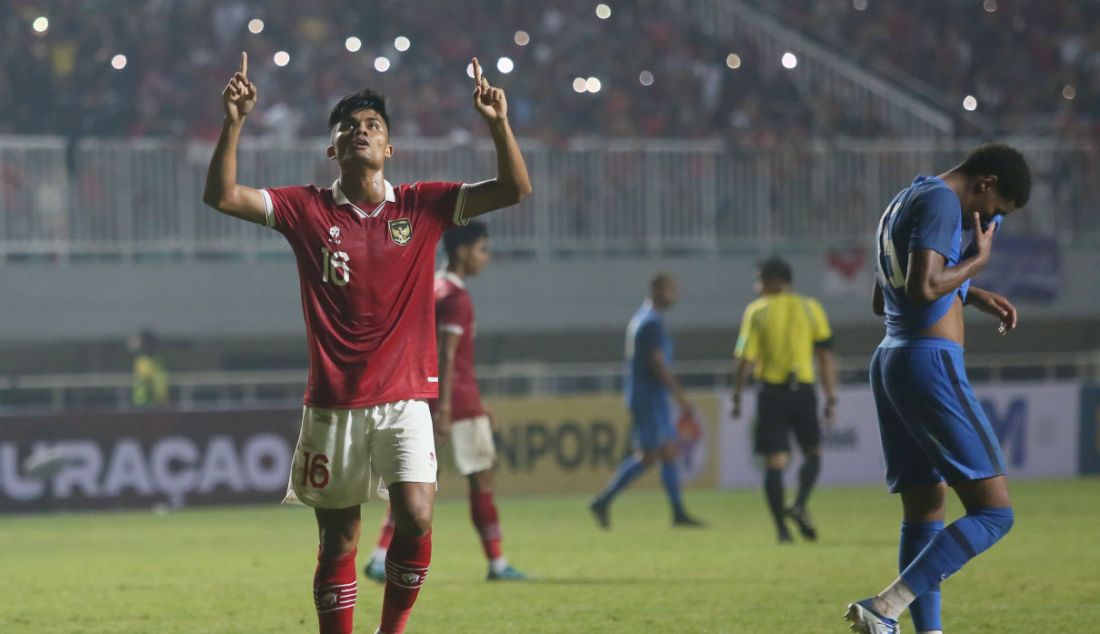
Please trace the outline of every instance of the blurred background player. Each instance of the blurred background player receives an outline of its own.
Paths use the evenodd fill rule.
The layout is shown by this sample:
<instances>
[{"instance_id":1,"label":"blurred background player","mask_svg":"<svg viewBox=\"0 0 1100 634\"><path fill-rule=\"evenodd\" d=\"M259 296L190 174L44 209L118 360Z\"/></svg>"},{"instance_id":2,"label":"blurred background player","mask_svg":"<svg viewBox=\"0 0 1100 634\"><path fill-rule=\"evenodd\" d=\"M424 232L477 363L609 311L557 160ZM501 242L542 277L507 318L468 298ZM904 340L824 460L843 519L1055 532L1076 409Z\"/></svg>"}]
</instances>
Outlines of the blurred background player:
<instances>
[{"instance_id":1,"label":"blurred background player","mask_svg":"<svg viewBox=\"0 0 1100 634\"><path fill-rule=\"evenodd\" d=\"M242 54L241 67L223 91L225 121L210 165L204 201L221 212L278 230L289 241L297 260L311 359L301 433L293 460L287 501L300 501L315 508L320 544L313 588L321 634L350 634L357 589L355 559L360 529L360 505L368 499L372 473L377 473L387 487L395 518L395 534L386 559L386 581L379 633L402 633L430 565L432 516L437 469L431 417L426 400L438 396L432 283L436 245L443 231L478 215L517 203L532 191L526 167L508 122L504 91L490 86L474 58L474 107L487 123L498 154L496 178L475 184L423 183L393 187L384 177L385 160L393 156L385 100L369 89L343 98L330 113L328 157L338 162L340 177L330 188L283 187L260 190L236 184L236 152L242 124L257 102L257 89L247 76L247 56Z\"/></svg>"},{"instance_id":2,"label":"blurred background player","mask_svg":"<svg viewBox=\"0 0 1100 634\"><path fill-rule=\"evenodd\" d=\"M489 565L487 579L492 580L526 580L526 576L509 564L503 554L501 529L494 497L494 467L496 460L491 414L482 403L474 370L474 342L476 331L473 303L465 284L466 278L478 275L490 261L487 225L473 220L464 227L457 227L446 232L443 239L447 260L446 270L436 276L435 286L437 340L439 351L439 400L431 401L437 446L451 442L456 468L468 480L471 520L481 540ZM380 582L385 581L385 556L393 535L394 522L388 511L376 548L364 570L367 577Z\"/></svg>"},{"instance_id":3,"label":"blurred background player","mask_svg":"<svg viewBox=\"0 0 1100 634\"><path fill-rule=\"evenodd\" d=\"M877 276L873 299L874 313L885 316L886 335L872 357L870 372L890 490L901 494L903 513L900 538L898 579L876 596L851 604L846 617L856 632L899 632L897 620L908 605L917 632L941 632L940 583L1004 536L1015 523L1000 445L965 373L963 306L970 305L999 318L1001 335L1017 327L1017 310L1004 296L971 286L971 280L989 263L993 235L1003 218L1029 201L1031 186L1030 169L1020 153L1004 144L990 144L975 148L959 166L937 177L920 176L894 197L882 217L877 231ZM967 513L944 529L946 483L953 486ZM963 253L962 231L974 232L972 245Z\"/></svg>"},{"instance_id":4,"label":"blurred background player","mask_svg":"<svg viewBox=\"0 0 1100 634\"><path fill-rule=\"evenodd\" d=\"M832 349L832 332L825 312L817 300L792 291L793 276L790 264L775 256L759 263L756 290L760 298L750 303L745 310L735 350L736 361L733 392L733 417L740 417L742 391L750 369L759 383L753 444L755 453L763 456L765 463L764 493L782 544L793 541L784 519L792 518L805 539L816 540L818 534L805 507L821 469L821 428L818 420L814 365L816 356L825 395L824 419L831 426L835 415L837 377ZM797 495L793 506L785 507L783 472L789 462L792 432L803 455Z\"/></svg>"},{"instance_id":5,"label":"blurred background player","mask_svg":"<svg viewBox=\"0 0 1100 634\"><path fill-rule=\"evenodd\" d=\"M169 377L165 362L160 352L159 339L155 332L149 329L144 329L128 337L128 347L133 355L133 383L131 393L131 399L133 406L141 408L168 405L170 398Z\"/></svg>"},{"instance_id":6,"label":"blurred background player","mask_svg":"<svg viewBox=\"0 0 1100 634\"><path fill-rule=\"evenodd\" d=\"M677 281L670 274L658 273L651 279L649 295L629 322L626 335L626 356L627 371L625 383L626 400L632 417L632 436L637 451L623 461L605 490L588 505L600 527L607 529L610 525L610 506L615 497L657 461L661 461L661 478L673 512L673 526L702 527L701 522L687 514L683 506L679 468L677 464L677 429L673 423L671 399L675 399L682 416L693 416L694 411L682 387L672 372L673 342L663 323L663 314L678 301L679 289Z\"/></svg>"}]
</instances>

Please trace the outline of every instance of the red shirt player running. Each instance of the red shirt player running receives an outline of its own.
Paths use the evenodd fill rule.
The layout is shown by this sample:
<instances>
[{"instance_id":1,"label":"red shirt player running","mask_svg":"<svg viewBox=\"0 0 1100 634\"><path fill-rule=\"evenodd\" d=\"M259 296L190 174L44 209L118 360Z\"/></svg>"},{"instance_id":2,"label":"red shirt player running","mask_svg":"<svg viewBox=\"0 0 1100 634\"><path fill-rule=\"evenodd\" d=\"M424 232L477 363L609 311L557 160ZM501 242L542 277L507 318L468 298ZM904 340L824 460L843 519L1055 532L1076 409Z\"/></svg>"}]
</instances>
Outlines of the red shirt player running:
<instances>
[{"instance_id":1,"label":"red shirt player running","mask_svg":"<svg viewBox=\"0 0 1100 634\"><path fill-rule=\"evenodd\" d=\"M525 580L526 576L507 563L501 545L502 538L497 510L493 498L493 468L496 458L490 415L482 403L474 370L474 340L476 328L472 301L464 279L479 274L489 261L488 234L484 224L474 221L465 226L450 230L443 237L448 263L445 271L436 276L435 286L437 337L439 344L439 399L431 402L434 417L437 444L451 443L457 470L468 479L471 517L489 563L488 580ZM385 559L395 530L391 513L384 522L377 546L364 572L370 578L380 582L386 580Z\"/></svg>"},{"instance_id":2,"label":"red shirt player running","mask_svg":"<svg viewBox=\"0 0 1100 634\"><path fill-rule=\"evenodd\" d=\"M339 166L339 177L330 188L282 187L258 190L236 183L236 150L243 123L257 102L256 86L247 78L247 56L242 54L241 67L223 91L225 122L208 171L204 201L221 212L275 229L285 236L296 257L309 345L310 371L304 402L302 429L293 460L287 499L314 506L320 540L313 590L321 634L350 634L356 594L356 553L362 503L368 500L373 475L386 487L397 527L386 561L386 584L378 633L402 633L429 566L436 469L432 421L426 400L437 397L438 387L433 298L434 253L442 232L475 216L518 203L532 191L526 167L508 122L504 91L490 86L474 58L474 108L486 120L497 151L497 178L478 183L418 183L394 186L384 179L385 162L393 155L384 98L369 90L349 95L336 104L329 117L330 141L326 155Z\"/></svg>"}]
</instances>

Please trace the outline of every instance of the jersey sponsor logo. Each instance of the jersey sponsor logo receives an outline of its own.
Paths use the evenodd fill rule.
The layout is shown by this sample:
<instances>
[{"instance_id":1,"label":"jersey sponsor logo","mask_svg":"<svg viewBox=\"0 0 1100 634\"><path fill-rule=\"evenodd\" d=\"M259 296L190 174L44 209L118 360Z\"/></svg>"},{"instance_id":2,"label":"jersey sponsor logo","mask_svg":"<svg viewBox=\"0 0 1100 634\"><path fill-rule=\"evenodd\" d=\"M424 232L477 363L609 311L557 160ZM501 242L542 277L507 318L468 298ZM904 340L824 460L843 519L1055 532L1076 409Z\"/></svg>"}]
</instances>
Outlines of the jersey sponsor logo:
<instances>
[{"instance_id":1,"label":"jersey sponsor logo","mask_svg":"<svg viewBox=\"0 0 1100 634\"><path fill-rule=\"evenodd\" d=\"M329 235L328 242L338 245L342 243L341 238L341 231L339 226L333 226L328 229Z\"/></svg>"},{"instance_id":2,"label":"jersey sponsor logo","mask_svg":"<svg viewBox=\"0 0 1100 634\"><path fill-rule=\"evenodd\" d=\"M406 245L412 239L412 230L411 223L408 218L400 218L402 219L389 220L388 225L390 236L394 243L400 246Z\"/></svg>"}]
</instances>

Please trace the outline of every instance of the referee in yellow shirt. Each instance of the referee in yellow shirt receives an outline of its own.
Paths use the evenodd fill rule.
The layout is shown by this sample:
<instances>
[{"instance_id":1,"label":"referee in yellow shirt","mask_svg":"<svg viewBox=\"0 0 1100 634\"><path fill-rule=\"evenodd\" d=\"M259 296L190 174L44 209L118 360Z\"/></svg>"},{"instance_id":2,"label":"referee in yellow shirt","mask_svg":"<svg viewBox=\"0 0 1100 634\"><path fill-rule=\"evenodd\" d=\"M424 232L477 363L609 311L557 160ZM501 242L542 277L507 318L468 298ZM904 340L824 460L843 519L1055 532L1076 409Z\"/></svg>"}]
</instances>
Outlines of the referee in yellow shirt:
<instances>
[{"instance_id":1,"label":"referee in yellow shirt","mask_svg":"<svg viewBox=\"0 0 1100 634\"><path fill-rule=\"evenodd\" d=\"M825 313L818 301L792 292L792 272L788 263L776 256L759 263L756 290L760 297L746 306L736 346L733 397L733 417L740 417L742 391L751 368L759 387L754 435L754 452L764 457L766 469L764 483L766 499L776 525L780 543L792 542L785 520L791 518L805 538L812 541L818 536L805 506L821 468L821 428L818 422L814 359L818 362L826 399L824 413L826 425L832 425L836 403L836 370L831 348L832 333ZM792 431L803 455L797 496L793 506L785 507L783 472L789 461Z\"/></svg>"}]
</instances>

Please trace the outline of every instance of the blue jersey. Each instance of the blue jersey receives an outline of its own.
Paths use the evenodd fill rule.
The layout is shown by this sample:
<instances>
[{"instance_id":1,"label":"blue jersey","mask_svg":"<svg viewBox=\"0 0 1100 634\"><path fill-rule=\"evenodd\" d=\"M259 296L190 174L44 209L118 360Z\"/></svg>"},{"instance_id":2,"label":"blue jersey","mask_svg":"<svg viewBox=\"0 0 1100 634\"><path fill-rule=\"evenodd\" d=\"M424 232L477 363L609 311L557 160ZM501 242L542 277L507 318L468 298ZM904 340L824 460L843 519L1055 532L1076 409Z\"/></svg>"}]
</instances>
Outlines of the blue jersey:
<instances>
[{"instance_id":1,"label":"blue jersey","mask_svg":"<svg viewBox=\"0 0 1100 634\"><path fill-rule=\"evenodd\" d=\"M646 301L633 316L627 328L625 357L626 361L625 395L628 406L633 410L647 410L659 408L666 412L669 407L669 392L650 367L649 360L654 350L660 350L666 365L672 365L672 342L666 331L659 312L652 306L651 302Z\"/></svg>"},{"instance_id":2,"label":"blue jersey","mask_svg":"<svg viewBox=\"0 0 1100 634\"><path fill-rule=\"evenodd\" d=\"M928 304L916 304L908 299L904 290L910 252L929 249L944 256L948 267L956 266L960 259L962 236L962 211L959 197L938 177L918 176L910 186L899 192L891 202L881 219L877 234L877 276L885 301L887 336L914 336L937 322L947 313L955 299L956 293L950 293ZM957 294L964 299L970 284L968 279L960 288Z\"/></svg>"}]
</instances>

